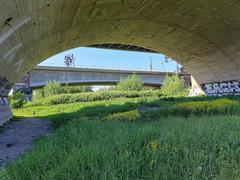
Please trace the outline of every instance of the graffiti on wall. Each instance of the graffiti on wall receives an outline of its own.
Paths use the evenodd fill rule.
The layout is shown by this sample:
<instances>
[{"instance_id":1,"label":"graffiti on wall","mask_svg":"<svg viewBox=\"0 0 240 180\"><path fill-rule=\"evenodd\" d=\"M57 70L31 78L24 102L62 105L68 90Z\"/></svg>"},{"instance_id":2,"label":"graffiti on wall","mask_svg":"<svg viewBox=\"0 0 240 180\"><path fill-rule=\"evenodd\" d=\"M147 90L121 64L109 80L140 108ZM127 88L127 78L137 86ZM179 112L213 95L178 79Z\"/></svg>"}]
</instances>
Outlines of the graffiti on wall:
<instances>
[{"instance_id":1,"label":"graffiti on wall","mask_svg":"<svg viewBox=\"0 0 240 180\"><path fill-rule=\"evenodd\" d=\"M236 81L228 81L226 82L213 83L203 84L202 87L203 91L209 96L228 96L232 95L237 96L235 95L240 95L240 82Z\"/></svg>"}]
</instances>

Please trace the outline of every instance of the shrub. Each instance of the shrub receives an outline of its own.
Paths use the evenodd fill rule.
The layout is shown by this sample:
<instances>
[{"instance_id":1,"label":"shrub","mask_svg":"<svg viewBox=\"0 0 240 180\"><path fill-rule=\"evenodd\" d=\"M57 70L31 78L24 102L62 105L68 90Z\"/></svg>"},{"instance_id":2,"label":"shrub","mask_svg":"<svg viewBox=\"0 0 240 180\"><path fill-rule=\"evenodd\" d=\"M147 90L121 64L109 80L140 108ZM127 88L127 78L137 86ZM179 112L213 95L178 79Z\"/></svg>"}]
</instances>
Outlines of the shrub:
<instances>
[{"instance_id":1,"label":"shrub","mask_svg":"<svg viewBox=\"0 0 240 180\"><path fill-rule=\"evenodd\" d=\"M91 88L92 87L82 86L72 86L64 85L66 86L61 86L59 82L55 81L48 81L47 83L46 81L46 86L42 89L35 90L35 94L33 98L34 100L35 101L40 99L44 97L49 97L53 95L66 94L73 94L87 92L93 92Z\"/></svg>"},{"instance_id":2,"label":"shrub","mask_svg":"<svg viewBox=\"0 0 240 180\"><path fill-rule=\"evenodd\" d=\"M42 89L36 89L38 90L34 90L33 102L34 101L45 97L44 90Z\"/></svg>"},{"instance_id":3,"label":"shrub","mask_svg":"<svg viewBox=\"0 0 240 180\"><path fill-rule=\"evenodd\" d=\"M184 80L177 76L178 75L174 75L172 76L167 76L163 83L163 85L161 89L162 94L168 96L184 96L188 95L188 87L187 89L184 85Z\"/></svg>"},{"instance_id":4,"label":"shrub","mask_svg":"<svg viewBox=\"0 0 240 180\"><path fill-rule=\"evenodd\" d=\"M61 94L62 92L62 88L59 82L55 81L47 81L46 84L47 85L43 88L44 92L44 96L47 97L54 95Z\"/></svg>"},{"instance_id":5,"label":"shrub","mask_svg":"<svg viewBox=\"0 0 240 180\"><path fill-rule=\"evenodd\" d=\"M137 75L132 75L130 76L125 79L120 81L117 85L116 90L121 91L138 91L143 90L144 86L143 87L143 82L139 76Z\"/></svg>"},{"instance_id":6,"label":"shrub","mask_svg":"<svg viewBox=\"0 0 240 180\"><path fill-rule=\"evenodd\" d=\"M62 87L62 89L61 93L64 94L73 94L80 93L89 92L93 92L91 87L85 86L70 86L66 85Z\"/></svg>"},{"instance_id":7,"label":"shrub","mask_svg":"<svg viewBox=\"0 0 240 180\"><path fill-rule=\"evenodd\" d=\"M141 116L138 110L133 110L125 112L120 112L108 115L107 117L106 115L106 119L110 121L123 121L132 122L137 120L141 118Z\"/></svg>"},{"instance_id":8,"label":"shrub","mask_svg":"<svg viewBox=\"0 0 240 180\"><path fill-rule=\"evenodd\" d=\"M197 116L195 117L205 116L226 115L239 115L240 113L240 104L238 98L228 99L230 98L221 98L221 99L214 97L207 97L203 99L201 98L190 98L193 100L189 102L177 102L177 101L169 103L170 102L165 102L168 104L164 104L163 101L160 101L160 104L164 106L161 108L144 112L143 113L143 118L141 118L147 121L161 117L168 117L173 116L182 117Z\"/></svg>"},{"instance_id":9,"label":"shrub","mask_svg":"<svg viewBox=\"0 0 240 180\"><path fill-rule=\"evenodd\" d=\"M12 96L10 96L9 100L10 98L10 104L12 108L22 108L24 104L24 101L25 97L23 93L17 92L15 94L14 92Z\"/></svg>"},{"instance_id":10,"label":"shrub","mask_svg":"<svg viewBox=\"0 0 240 180\"><path fill-rule=\"evenodd\" d=\"M228 99L216 99L218 100L206 101L202 101L188 102L182 103L176 106L176 108L175 113L179 114L180 113L184 115L185 116L190 114L198 116L201 115L208 115L227 114L232 114L236 113L239 104L237 101Z\"/></svg>"},{"instance_id":11,"label":"shrub","mask_svg":"<svg viewBox=\"0 0 240 180\"><path fill-rule=\"evenodd\" d=\"M72 103L81 102L85 102L96 101L105 100L114 99L122 97L129 98L147 97L151 96L150 97L154 96L156 97L160 97L161 95L159 91L133 91L129 92L115 91L103 92L105 91L99 91L101 92L89 93L83 93L71 94L67 94L55 95L44 99L42 103L51 105L60 104Z\"/></svg>"}]
</instances>

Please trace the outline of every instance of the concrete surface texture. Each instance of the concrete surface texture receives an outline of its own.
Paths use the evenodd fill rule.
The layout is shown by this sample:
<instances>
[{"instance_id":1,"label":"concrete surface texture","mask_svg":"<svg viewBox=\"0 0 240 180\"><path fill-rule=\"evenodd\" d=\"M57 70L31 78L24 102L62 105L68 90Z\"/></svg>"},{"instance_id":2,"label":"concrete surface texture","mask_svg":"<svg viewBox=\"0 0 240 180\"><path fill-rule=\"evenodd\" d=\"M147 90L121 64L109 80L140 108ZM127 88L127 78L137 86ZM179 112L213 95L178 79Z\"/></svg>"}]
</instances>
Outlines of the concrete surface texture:
<instances>
[{"instance_id":1,"label":"concrete surface texture","mask_svg":"<svg viewBox=\"0 0 240 180\"><path fill-rule=\"evenodd\" d=\"M59 82L62 84L81 84L88 85L115 84L122 79L126 79L129 75L135 74L139 75L145 85L149 86L158 87L162 85L164 80L167 75L170 75L174 73L171 73L151 71L142 71L120 70L101 69L81 68L58 67L37 66L28 73L28 81L29 86L33 88L45 86L46 81L52 81L54 80Z\"/></svg>"},{"instance_id":2,"label":"concrete surface texture","mask_svg":"<svg viewBox=\"0 0 240 180\"><path fill-rule=\"evenodd\" d=\"M9 102L7 98L6 97L4 98L0 97L0 126L1 126L5 123L12 118L12 113L11 111Z\"/></svg>"},{"instance_id":3,"label":"concrete surface texture","mask_svg":"<svg viewBox=\"0 0 240 180\"><path fill-rule=\"evenodd\" d=\"M240 79L240 61L239 57L240 53L240 23L239 19L240 15L240 0L211 1L205 0L131 0L0 0L0 96L7 95L13 83L18 81L26 72L46 58L68 49L81 46L115 43L139 46L163 53L176 60L181 64L190 72L199 84Z\"/></svg>"}]
</instances>

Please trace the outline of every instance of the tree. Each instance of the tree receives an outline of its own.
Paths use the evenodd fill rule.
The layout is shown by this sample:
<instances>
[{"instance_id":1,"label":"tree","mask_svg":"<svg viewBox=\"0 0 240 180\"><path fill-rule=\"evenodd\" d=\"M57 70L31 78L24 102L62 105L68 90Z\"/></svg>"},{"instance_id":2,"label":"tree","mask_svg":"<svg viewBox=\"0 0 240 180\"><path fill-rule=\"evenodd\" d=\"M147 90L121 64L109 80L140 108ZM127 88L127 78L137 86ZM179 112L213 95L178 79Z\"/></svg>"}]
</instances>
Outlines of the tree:
<instances>
[{"instance_id":1,"label":"tree","mask_svg":"<svg viewBox=\"0 0 240 180\"><path fill-rule=\"evenodd\" d=\"M186 88L184 84L184 80L177 76L178 75L174 75L172 76L167 76L164 81L163 84L162 88L161 89L162 94L168 96L180 96L187 95L188 93L188 88Z\"/></svg>"},{"instance_id":2,"label":"tree","mask_svg":"<svg viewBox=\"0 0 240 180\"><path fill-rule=\"evenodd\" d=\"M138 91L143 90L144 86L144 84L140 77L138 75L134 74L134 75L129 76L125 79L121 80L118 84L117 83L116 90L121 91Z\"/></svg>"}]
</instances>

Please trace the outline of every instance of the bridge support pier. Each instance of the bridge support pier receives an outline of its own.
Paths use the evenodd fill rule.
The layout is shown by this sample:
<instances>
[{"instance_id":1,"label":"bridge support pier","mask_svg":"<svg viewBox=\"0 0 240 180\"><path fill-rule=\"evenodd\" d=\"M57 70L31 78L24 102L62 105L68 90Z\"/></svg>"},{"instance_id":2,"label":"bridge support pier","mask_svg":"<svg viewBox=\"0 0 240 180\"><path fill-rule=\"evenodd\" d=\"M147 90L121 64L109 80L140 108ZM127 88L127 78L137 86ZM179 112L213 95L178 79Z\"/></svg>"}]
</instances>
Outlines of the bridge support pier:
<instances>
[{"instance_id":1,"label":"bridge support pier","mask_svg":"<svg viewBox=\"0 0 240 180\"><path fill-rule=\"evenodd\" d=\"M11 119L13 116L9 102L7 97L0 97L0 126L2 125Z\"/></svg>"}]
</instances>

